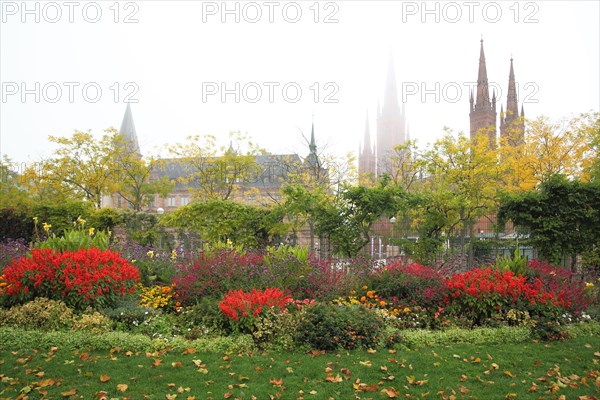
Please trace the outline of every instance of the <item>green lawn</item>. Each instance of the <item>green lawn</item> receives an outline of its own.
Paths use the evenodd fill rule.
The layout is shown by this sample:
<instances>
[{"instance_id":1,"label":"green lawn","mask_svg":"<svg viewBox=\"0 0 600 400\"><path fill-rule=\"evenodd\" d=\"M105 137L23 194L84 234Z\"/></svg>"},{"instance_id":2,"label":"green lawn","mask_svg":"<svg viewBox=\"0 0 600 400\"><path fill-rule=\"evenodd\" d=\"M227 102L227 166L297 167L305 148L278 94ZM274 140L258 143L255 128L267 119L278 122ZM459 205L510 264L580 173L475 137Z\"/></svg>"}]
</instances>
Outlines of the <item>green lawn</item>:
<instances>
[{"instance_id":1,"label":"green lawn","mask_svg":"<svg viewBox=\"0 0 600 400\"><path fill-rule=\"evenodd\" d=\"M254 355L199 353L191 351L163 353L132 353L116 348L109 351L96 352L87 350L74 351L57 348L38 350L13 351L0 343L0 399L124 398L137 399L270 399L384 399L388 398L479 399L600 399L600 337L576 337L564 342L487 345L454 344L449 346L427 347L412 350L344 351L322 354L267 353Z\"/></svg>"}]
</instances>

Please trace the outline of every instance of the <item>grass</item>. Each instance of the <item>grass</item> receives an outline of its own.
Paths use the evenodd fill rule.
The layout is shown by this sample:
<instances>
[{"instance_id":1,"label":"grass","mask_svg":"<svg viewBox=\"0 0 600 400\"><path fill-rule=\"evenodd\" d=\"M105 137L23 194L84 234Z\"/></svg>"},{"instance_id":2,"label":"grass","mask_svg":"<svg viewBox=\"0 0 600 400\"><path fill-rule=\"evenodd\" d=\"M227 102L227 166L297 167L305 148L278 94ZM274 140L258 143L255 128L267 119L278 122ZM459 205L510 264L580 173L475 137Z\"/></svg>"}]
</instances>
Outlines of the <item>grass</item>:
<instances>
[{"instance_id":1,"label":"grass","mask_svg":"<svg viewBox=\"0 0 600 400\"><path fill-rule=\"evenodd\" d=\"M193 399L348 399L424 398L445 399L600 399L600 337L582 335L563 342L537 343L533 341L517 344L455 344L408 349L322 353L316 352L305 354L272 352L250 355L196 352L192 349L165 353L133 352L118 348L100 351L88 349L74 351L55 347L48 349L22 349L15 351L0 344L0 399L61 399L65 398Z\"/></svg>"}]
</instances>

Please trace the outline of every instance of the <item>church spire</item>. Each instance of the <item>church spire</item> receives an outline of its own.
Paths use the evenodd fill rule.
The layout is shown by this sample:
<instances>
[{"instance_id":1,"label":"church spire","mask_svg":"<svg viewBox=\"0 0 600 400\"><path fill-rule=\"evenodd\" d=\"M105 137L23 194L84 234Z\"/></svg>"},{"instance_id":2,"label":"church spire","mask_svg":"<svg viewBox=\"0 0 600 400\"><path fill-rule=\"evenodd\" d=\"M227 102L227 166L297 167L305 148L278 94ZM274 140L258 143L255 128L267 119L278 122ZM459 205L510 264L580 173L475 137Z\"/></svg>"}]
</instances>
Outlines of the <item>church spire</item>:
<instances>
[{"instance_id":1,"label":"church spire","mask_svg":"<svg viewBox=\"0 0 600 400\"><path fill-rule=\"evenodd\" d=\"M511 56L510 63L510 67L508 88L507 103L507 110L508 118L513 119L517 118L519 114L517 100L516 86L514 72L513 63L513 59Z\"/></svg>"},{"instance_id":2,"label":"church spire","mask_svg":"<svg viewBox=\"0 0 600 400\"><path fill-rule=\"evenodd\" d=\"M125 140L128 144L130 146L130 150L140 155L140 150L138 142L136 130L132 115L130 104L128 102L122 123L119 132L123 135Z\"/></svg>"},{"instance_id":3,"label":"church spire","mask_svg":"<svg viewBox=\"0 0 600 400\"><path fill-rule=\"evenodd\" d=\"M496 98L495 91L492 99L490 101L489 84L487 74L486 62L483 44L483 39L480 40L480 53L476 93L476 97L474 100L472 92L470 98L470 138L474 141L479 131L485 131L488 136L488 142L490 147L494 147L496 142Z\"/></svg>"},{"instance_id":4,"label":"church spire","mask_svg":"<svg viewBox=\"0 0 600 400\"><path fill-rule=\"evenodd\" d=\"M309 145L309 153L305 160L305 162L309 167L314 168L321 168L320 161L317 154L317 148L315 140L314 127L314 115L311 128L311 137Z\"/></svg>"},{"instance_id":5,"label":"church spire","mask_svg":"<svg viewBox=\"0 0 600 400\"><path fill-rule=\"evenodd\" d=\"M316 149L317 149L315 141L314 128L314 116L313 118L311 130L311 138L309 146L309 149L311 153L315 153L316 155Z\"/></svg>"},{"instance_id":6,"label":"church spire","mask_svg":"<svg viewBox=\"0 0 600 400\"><path fill-rule=\"evenodd\" d=\"M524 141L524 117L523 106L521 109L521 117L519 117L518 103L514 70L513 59L511 55L510 64L507 98L507 106L505 115L501 115L500 124L500 136L507 139L509 145L518 145Z\"/></svg>"},{"instance_id":7,"label":"church spire","mask_svg":"<svg viewBox=\"0 0 600 400\"><path fill-rule=\"evenodd\" d=\"M489 84L487 74L486 62L485 57L483 45L483 39L481 39L479 64L477 86L477 91L475 109L484 109L491 108L489 93Z\"/></svg>"}]
</instances>

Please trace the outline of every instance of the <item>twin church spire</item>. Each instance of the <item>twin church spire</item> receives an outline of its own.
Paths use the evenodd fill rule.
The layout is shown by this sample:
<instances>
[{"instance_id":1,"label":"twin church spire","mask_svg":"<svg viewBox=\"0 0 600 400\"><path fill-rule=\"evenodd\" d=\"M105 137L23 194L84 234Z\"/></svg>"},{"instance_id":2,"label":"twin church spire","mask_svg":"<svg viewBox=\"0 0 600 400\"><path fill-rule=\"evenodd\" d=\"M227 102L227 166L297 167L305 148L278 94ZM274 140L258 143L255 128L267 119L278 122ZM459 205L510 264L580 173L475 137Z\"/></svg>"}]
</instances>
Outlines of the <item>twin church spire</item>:
<instances>
[{"instance_id":1,"label":"twin church spire","mask_svg":"<svg viewBox=\"0 0 600 400\"><path fill-rule=\"evenodd\" d=\"M496 94L494 89L492 97L490 100L489 85L487 74L486 62L482 38L480 46L480 53L478 75L476 93L476 98L474 98L473 93L470 94L470 137L473 141L477 134L482 132L488 135L488 141L491 147L495 147L497 139L496 123L497 119L496 104ZM524 112L522 106L520 117L519 115L515 76L512 57L511 56L508 87L507 102L507 110L504 114L504 109L501 105L500 120L500 133L501 139L506 140L508 144L513 145L522 143L524 139Z\"/></svg>"}]
</instances>

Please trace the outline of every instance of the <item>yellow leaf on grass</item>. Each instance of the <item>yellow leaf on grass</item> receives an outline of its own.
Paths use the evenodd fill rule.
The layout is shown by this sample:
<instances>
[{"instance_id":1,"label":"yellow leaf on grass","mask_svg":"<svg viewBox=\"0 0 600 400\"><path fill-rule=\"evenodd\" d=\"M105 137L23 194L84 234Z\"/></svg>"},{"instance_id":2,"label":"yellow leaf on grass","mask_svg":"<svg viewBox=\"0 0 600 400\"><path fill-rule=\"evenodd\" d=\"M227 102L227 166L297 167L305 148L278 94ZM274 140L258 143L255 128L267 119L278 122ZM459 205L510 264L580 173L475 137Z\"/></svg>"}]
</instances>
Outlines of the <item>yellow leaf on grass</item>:
<instances>
[{"instance_id":1,"label":"yellow leaf on grass","mask_svg":"<svg viewBox=\"0 0 600 400\"><path fill-rule=\"evenodd\" d=\"M367 361L360 361L360 364L363 365L370 367L372 366L372 362L369 360L365 360Z\"/></svg>"},{"instance_id":2,"label":"yellow leaf on grass","mask_svg":"<svg viewBox=\"0 0 600 400\"><path fill-rule=\"evenodd\" d=\"M68 391L62 392L61 391L61 395L64 397L69 397L77 395L77 389L75 388L73 388Z\"/></svg>"},{"instance_id":3,"label":"yellow leaf on grass","mask_svg":"<svg viewBox=\"0 0 600 400\"><path fill-rule=\"evenodd\" d=\"M117 387L117 391L121 392L125 392L128 388L128 385L126 384L118 384Z\"/></svg>"},{"instance_id":4,"label":"yellow leaf on grass","mask_svg":"<svg viewBox=\"0 0 600 400\"><path fill-rule=\"evenodd\" d=\"M504 371L504 375L509 376L510 378L514 378L517 376L511 373L511 372L507 370L508 371Z\"/></svg>"},{"instance_id":5,"label":"yellow leaf on grass","mask_svg":"<svg viewBox=\"0 0 600 400\"><path fill-rule=\"evenodd\" d=\"M389 398L397 398L400 393L394 388L392 387L391 387L381 390L381 393L388 397Z\"/></svg>"},{"instance_id":6,"label":"yellow leaf on grass","mask_svg":"<svg viewBox=\"0 0 600 400\"><path fill-rule=\"evenodd\" d=\"M338 374L335 376L331 375L333 374L328 374L324 381L326 381L334 383L338 383L343 381L343 378Z\"/></svg>"},{"instance_id":7,"label":"yellow leaf on grass","mask_svg":"<svg viewBox=\"0 0 600 400\"><path fill-rule=\"evenodd\" d=\"M182 367L182 363L179 361L175 362L173 362L171 363L172 367Z\"/></svg>"}]
</instances>

